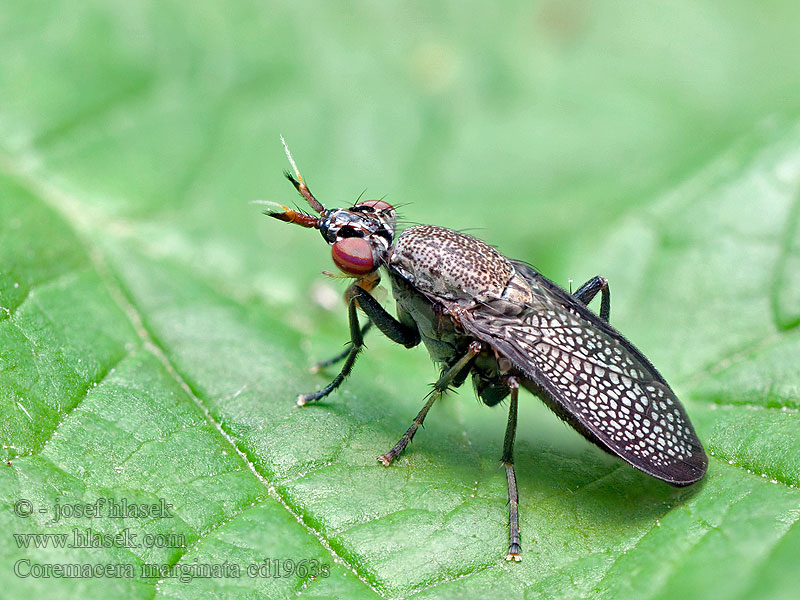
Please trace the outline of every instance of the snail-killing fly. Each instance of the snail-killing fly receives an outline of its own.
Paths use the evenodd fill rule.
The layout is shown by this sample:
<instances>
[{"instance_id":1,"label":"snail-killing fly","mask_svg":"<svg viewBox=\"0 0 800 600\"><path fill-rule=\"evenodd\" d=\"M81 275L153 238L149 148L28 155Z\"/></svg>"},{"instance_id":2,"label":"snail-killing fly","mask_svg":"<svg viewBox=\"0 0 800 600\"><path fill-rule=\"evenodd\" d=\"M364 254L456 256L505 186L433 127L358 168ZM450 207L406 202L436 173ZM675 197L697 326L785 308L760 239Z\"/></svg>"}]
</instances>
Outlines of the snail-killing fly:
<instances>
[{"instance_id":1,"label":"snail-killing fly","mask_svg":"<svg viewBox=\"0 0 800 600\"><path fill-rule=\"evenodd\" d=\"M477 238L436 225L416 225L398 233L395 207L383 200L358 201L347 209L326 209L309 191L284 142L293 171L286 176L318 216L271 203L265 214L280 220L318 230L331 248L333 262L346 275L355 280L346 291L350 328L350 346L344 353L317 366L329 366L343 360L342 369L324 389L298 397L299 406L321 399L336 389L349 374L363 345L363 334L373 325L390 339L411 349L422 341L442 373L417 416L394 447L378 458L387 467L409 444L435 401L449 388L461 386L470 375L476 394L488 406L495 406L508 397L509 414L501 458L508 484L510 537L507 560L520 560L518 497L513 455L520 387L539 397L560 417L591 442L651 476L676 486L685 486L700 480L707 470L707 457L684 409L669 385L646 357L609 324L610 294L607 281L598 275L570 294L525 263L510 259ZM389 277L398 317L392 316L370 293L380 280L379 269ZM599 292L602 296L599 316L586 307ZM357 309L364 311L368 321L361 327Z\"/></svg>"}]
</instances>

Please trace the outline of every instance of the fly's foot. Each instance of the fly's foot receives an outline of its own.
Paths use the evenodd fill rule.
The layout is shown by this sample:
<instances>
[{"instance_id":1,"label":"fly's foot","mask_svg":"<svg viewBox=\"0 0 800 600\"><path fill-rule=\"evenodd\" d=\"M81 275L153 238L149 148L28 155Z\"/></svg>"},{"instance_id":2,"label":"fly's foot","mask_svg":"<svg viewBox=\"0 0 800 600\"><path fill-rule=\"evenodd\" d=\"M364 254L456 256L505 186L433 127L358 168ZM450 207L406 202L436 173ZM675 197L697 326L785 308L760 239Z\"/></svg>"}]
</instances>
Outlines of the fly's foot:
<instances>
[{"instance_id":1,"label":"fly's foot","mask_svg":"<svg viewBox=\"0 0 800 600\"><path fill-rule=\"evenodd\" d=\"M296 407L302 407L318 398L315 398L316 394L301 394L297 396Z\"/></svg>"},{"instance_id":2,"label":"fly's foot","mask_svg":"<svg viewBox=\"0 0 800 600\"><path fill-rule=\"evenodd\" d=\"M509 548L509 550L505 558L508 561L521 562L520 550L521 552L520 544L512 543Z\"/></svg>"},{"instance_id":3,"label":"fly's foot","mask_svg":"<svg viewBox=\"0 0 800 600\"><path fill-rule=\"evenodd\" d=\"M397 455L398 453L392 450L378 457L377 460L381 462L384 466L388 467Z\"/></svg>"}]
</instances>

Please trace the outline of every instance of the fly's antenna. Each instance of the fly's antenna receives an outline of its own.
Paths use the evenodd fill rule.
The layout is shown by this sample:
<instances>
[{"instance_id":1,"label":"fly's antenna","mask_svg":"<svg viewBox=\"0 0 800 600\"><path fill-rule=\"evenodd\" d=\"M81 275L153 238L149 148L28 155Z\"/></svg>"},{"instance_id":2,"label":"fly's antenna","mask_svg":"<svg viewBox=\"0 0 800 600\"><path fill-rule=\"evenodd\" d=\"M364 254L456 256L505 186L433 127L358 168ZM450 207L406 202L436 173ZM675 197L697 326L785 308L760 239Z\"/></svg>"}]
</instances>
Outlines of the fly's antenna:
<instances>
[{"instance_id":1,"label":"fly's antenna","mask_svg":"<svg viewBox=\"0 0 800 600\"><path fill-rule=\"evenodd\" d=\"M324 206L315 198L306 185L293 158L286 142L281 134L280 138L284 148L287 157L294 171L294 176L286 171L285 175L298 191L307 201L313 210L320 214L325 212Z\"/></svg>"}]
</instances>

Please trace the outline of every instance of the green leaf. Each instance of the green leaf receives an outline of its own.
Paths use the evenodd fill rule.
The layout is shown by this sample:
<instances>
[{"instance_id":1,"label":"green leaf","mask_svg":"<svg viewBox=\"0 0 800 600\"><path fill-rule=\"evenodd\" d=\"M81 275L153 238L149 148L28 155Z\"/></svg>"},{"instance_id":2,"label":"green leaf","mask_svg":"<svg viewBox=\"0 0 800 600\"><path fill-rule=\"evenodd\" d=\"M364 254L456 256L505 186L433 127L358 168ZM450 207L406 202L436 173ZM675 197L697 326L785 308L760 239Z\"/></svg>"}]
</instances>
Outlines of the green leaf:
<instances>
[{"instance_id":1,"label":"green leaf","mask_svg":"<svg viewBox=\"0 0 800 600\"><path fill-rule=\"evenodd\" d=\"M499 10L492 6L356 4L349 15L331 3L220 4L176 2L3 3L0 17L0 275L0 497L2 597L337 598L794 598L800 581L794 560L800 550L800 142L800 67L794 57L800 24L792 2L648 5L546 2ZM467 229L566 285L600 273L611 281L613 323L650 357L681 396L711 456L708 475L699 485L677 490L634 470L591 446L530 396L522 400L516 455L524 562L505 563L508 512L505 475L498 465L506 414L478 404L468 387L437 402L411 448L387 470L375 460L405 432L437 373L423 349L406 352L373 332L351 378L324 402L297 410L295 396L323 386L334 373L308 374L309 364L340 351L348 333L340 282L318 274L332 265L317 234L267 219L249 201L292 202L279 134L284 133L312 190L327 206L346 205L363 190L399 205L406 220ZM167 513L112 517L109 506L165 507ZM108 570L63 578L64 565L99 565ZM94 547L68 547L77 538L95 541ZM70 513L98 506L98 517Z\"/></svg>"}]
</instances>

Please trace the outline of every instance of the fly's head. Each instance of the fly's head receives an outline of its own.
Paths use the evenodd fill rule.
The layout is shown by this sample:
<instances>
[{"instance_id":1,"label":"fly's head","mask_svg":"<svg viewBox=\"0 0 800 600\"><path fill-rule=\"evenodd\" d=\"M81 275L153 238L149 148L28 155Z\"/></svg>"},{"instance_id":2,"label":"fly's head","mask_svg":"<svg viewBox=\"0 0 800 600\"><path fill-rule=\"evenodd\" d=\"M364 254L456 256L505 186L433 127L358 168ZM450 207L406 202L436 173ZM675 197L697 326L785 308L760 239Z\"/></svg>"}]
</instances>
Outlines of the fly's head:
<instances>
[{"instance_id":1,"label":"fly's head","mask_svg":"<svg viewBox=\"0 0 800 600\"><path fill-rule=\"evenodd\" d=\"M347 275L354 277L364 277L377 270L386 261L389 249L393 243L396 221L396 210L388 203L382 200L369 200L357 202L354 206L344 209L327 209L313 196L303 180L284 141L281 137L288 158L294 170L294 175L287 172L286 176L315 212L319 213L318 217L277 204L265 203L270 207L264 214L285 222L294 223L304 227L318 229L324 238L331 246L332 258L337 267Z\"/></svg>"},{"instance_id":2,"label":"fly's head","mask_svg":"<svg viewBox=\"0 0 800 600\"><path fill-rule=\"evenodd\" d=\"M396 217L394 208L388 203L382 200L369 200L360 202L348 209L331 209L321 213L319 229L323 237L331 246L333 262L346 274L357 276L365 275L374 271L385 262L389 249L393 242Z\"/></svg>"}]
</instances>

